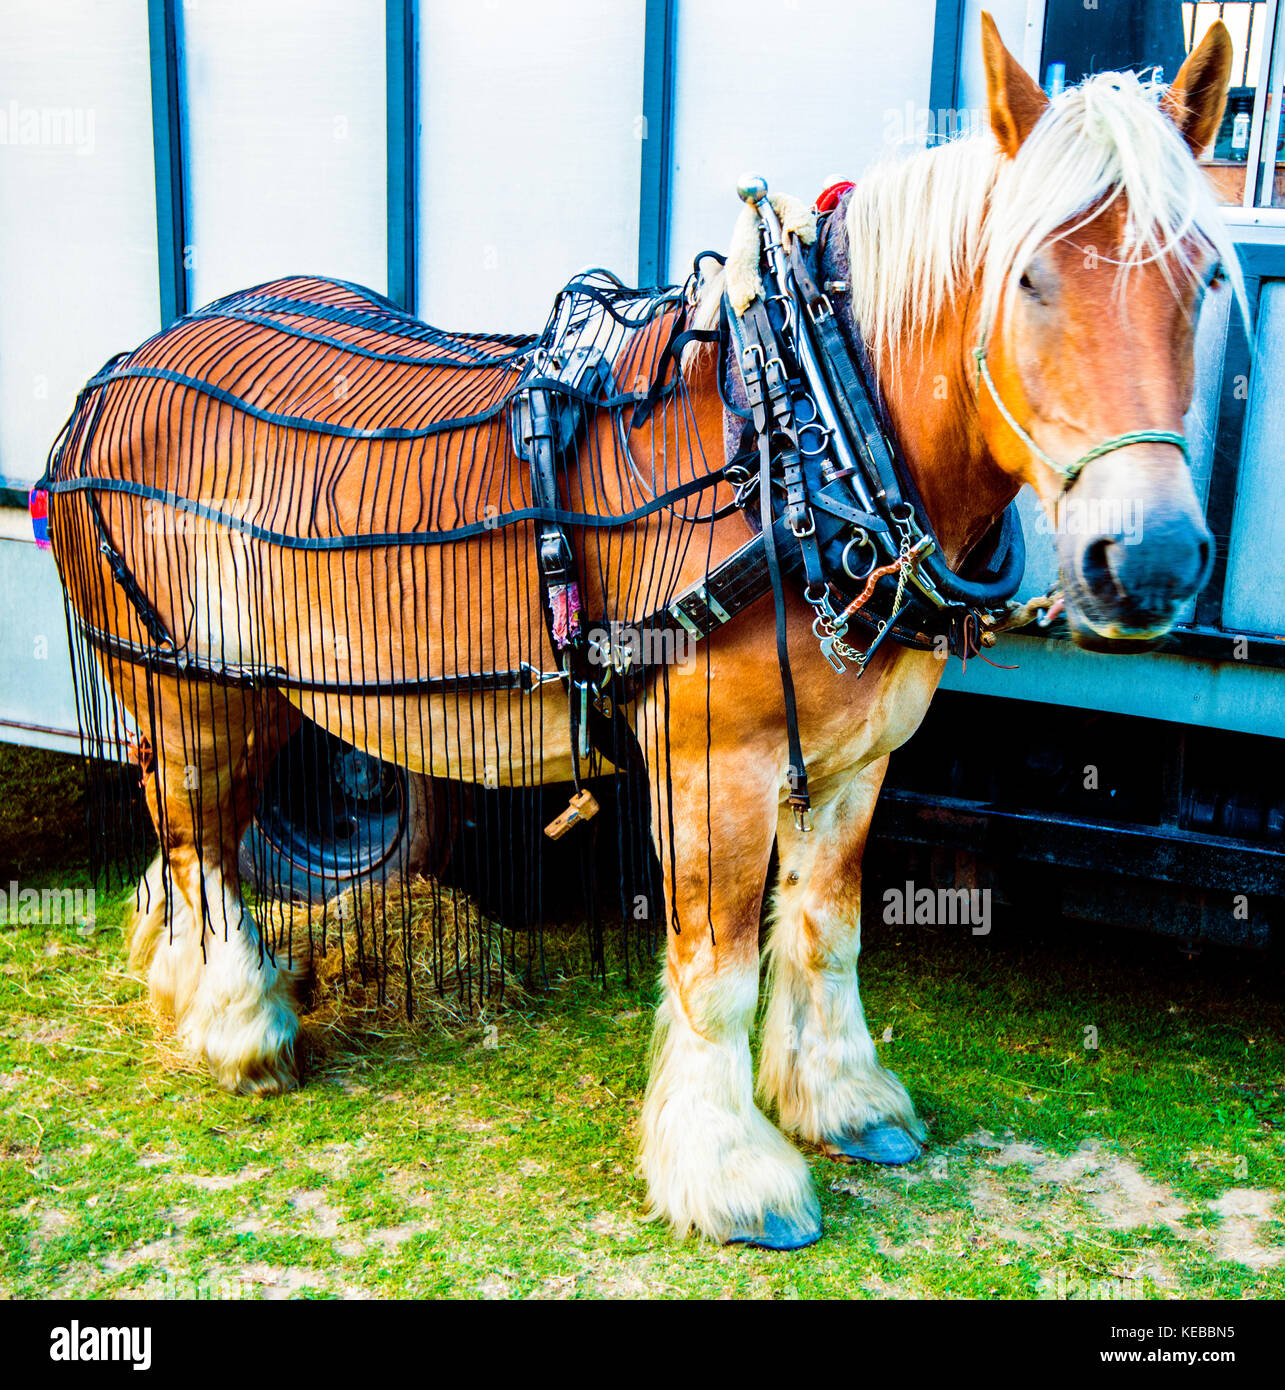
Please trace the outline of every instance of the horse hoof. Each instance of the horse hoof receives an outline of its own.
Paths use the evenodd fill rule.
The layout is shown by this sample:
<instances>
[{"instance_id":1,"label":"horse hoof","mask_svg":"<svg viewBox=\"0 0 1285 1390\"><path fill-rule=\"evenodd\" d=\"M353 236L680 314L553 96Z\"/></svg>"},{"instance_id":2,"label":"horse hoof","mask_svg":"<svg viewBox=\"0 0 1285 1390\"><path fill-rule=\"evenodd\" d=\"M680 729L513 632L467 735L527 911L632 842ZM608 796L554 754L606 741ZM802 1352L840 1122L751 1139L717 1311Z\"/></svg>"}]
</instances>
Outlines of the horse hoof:
<instances>
[{"instance_id":1,"label":"horse hoof","mask_svg":"<svg viewBox=\"0 0 1285 1390\"><path fill-rule=\"evenodd\" d=\"M778 1250L794 1250L809 1246L820 1240L822 1229L819 1217L810 1214L796 1219L787 1218L770 1210L764 1216L761 1228L757 1230L737 1227L727 1239L726 1244L744 1244L760 1248Z\"/></svg>"},{"instance_id":2,"label":"horse hoof","mask_svg":"<svg viewBox=\"0 0 1285 1390\"><path fill-rule=\"evenodd\" d=\"M870 1127L859 1134L826 1141L823 1147L830 1157L848 1160L857 1160L890 1166L906 1164L918 1159L923 1154L923 1146L901 1126L893 1123L882 1123Z\"/></svg>"}]
</instances>

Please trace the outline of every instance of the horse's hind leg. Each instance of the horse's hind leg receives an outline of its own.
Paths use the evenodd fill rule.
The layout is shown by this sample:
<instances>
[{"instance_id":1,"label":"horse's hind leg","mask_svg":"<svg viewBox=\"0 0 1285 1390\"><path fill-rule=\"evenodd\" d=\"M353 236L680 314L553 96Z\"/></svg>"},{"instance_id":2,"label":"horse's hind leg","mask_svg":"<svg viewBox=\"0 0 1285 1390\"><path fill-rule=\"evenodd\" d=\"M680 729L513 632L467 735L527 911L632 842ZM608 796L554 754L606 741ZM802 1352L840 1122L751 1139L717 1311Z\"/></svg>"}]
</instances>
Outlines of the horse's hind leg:
<instances>
[{"instance_id":1,"label":"horse's hind leg","mask_svg":"<svg viewBox=\"0 0 1285 1390\"><path fill-rule=\"evenodd\" d=\"M162 844L162 855L151 865L140 887L130 956L137 968L146 968L152 1001L174 1019L177 1036L188 1054L204 1060L215 1079L228 1091L266 1095L298 1084L294 1050L298 1027L294 1006L295 974L274 961L241 897L236 857L239 841L253 811L254 770L274 752L282 727L263 718L263 699L203 683L186 685L157 681L155 770L147 796Z\"/></svg>"},{"instance_id":2,"label":"horse's hind leg","mask_svg":"<svg viewBox=\"0 0 1285 1390\"><path fill-rule=\"evenodd\" d=\"M684 1234L693 1227L712 1240L788 1248L808 1244L820 1235L819 1210L805 1159L754 1105L749 1034L758 999L758 930L779 794L768 758L738 758L725 753L711 759L715 780L708 818L701 747L697 774L677 768L673 780L676 871L671 875L667 852L662 848L670 904L677 908L680 930L669 930L663 1001L658 1008L649 1082L641 1116L640 1170L647 1184L649 1210ZM718 785L719 769L734 785Z\"/></svg>"},{"instance_id":3,"label":"horse's hind leg","mask_svg":"<svg viewBox=\"0 0 1285 1390\"><path fill-rule=\"evenodd\" d=\"M187 981L183 966L188 954L190 938L195 929L195 921L183 895L169 891L164 854L159 852L139 883L135 897L135 909L130 935L130 966L135 972L146 976L152 1003L161 1013L172 1019L180 1012L179 1002L195 983Z\"/></svg>"},{"instance_id":4,"label":"horse's hind leg","mask_svg":"<svg viewBox=\"0 0 1285 1390\"><path fill-rule=\"evenodd\" d=\"M887 761L885 757L865 769L833 795L814 799L814 832L800 836L783 814L778 841L780 872L768 949L768 1000L757 1089L765 1104L775 1104L784 1129L841 1157L900 1164L920 1156L923 1130L903 1083L879 1064L860 1000L857 965L860 948L861 857Z\"/></svg>"}]
</instances>

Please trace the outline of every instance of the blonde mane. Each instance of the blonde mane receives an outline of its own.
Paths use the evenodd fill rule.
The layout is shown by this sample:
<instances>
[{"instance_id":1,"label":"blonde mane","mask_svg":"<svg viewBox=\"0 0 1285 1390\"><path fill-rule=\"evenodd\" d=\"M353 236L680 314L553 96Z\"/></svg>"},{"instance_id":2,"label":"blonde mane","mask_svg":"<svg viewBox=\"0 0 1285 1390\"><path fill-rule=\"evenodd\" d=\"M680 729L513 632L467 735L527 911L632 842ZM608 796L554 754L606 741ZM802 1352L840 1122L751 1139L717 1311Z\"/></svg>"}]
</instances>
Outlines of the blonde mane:
<instances>
[{"instance_id":1,"label":"blonde mane","mask_svg":"<svg viewBox=\"0 0 1285 1390\"><path fill-rule=\"evenodd\" d=\"M1155 260L1173 282L1194 274L1195 240L1202 236L1218 253L1247 318L1243 283L1233 244L1209 185L1177 129L1158 104L1162 89L1123 72L1089 78L1054 98L1012 160L1003 157L989 129L874 166L857 185L847 207L853 316L877 362L896 362L906 350L927 341L956 297L981 277L981 323L993 326L1007 310L1010 289L1037 249L1061 228L1071 237L1108 204L1124 196L1127 214L1119 248L1091 248L1106 264L1117 264L1117 285L1122 291L1129 269ZM723 275L702 278L696 312L697 327L717 323Z\"/></svg>"}]
</instances>

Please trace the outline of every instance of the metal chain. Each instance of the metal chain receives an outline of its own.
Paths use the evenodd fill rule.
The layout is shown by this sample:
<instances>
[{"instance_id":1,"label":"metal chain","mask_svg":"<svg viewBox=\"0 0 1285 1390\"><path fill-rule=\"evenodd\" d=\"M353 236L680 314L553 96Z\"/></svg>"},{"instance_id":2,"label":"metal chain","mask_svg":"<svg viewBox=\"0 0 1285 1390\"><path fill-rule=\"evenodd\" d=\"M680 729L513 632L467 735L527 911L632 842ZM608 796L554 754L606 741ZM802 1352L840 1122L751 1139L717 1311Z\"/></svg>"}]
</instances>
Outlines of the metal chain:
<instances>
[{"instance_id":1,"label":"metal chain","mask_svg":"<svg viewBox=\"0 0 1285 1390\"><path fill-rule=\"evenodd\" d=\"M870 571L861 594L840 613L835 611L826 594L812 604L817 615L812 626L828 662L839 672L844 671L843 661L853 661L860 673L889 625L900 612L910 572L925 541L912 545L909 536L903 533L898 559ZM850 618L865 605L873 593L878 581L895 570L898 574L897 590L889 617L877 624L873 641L865 652L844 641Z\"/></svg>"}]
</instances>

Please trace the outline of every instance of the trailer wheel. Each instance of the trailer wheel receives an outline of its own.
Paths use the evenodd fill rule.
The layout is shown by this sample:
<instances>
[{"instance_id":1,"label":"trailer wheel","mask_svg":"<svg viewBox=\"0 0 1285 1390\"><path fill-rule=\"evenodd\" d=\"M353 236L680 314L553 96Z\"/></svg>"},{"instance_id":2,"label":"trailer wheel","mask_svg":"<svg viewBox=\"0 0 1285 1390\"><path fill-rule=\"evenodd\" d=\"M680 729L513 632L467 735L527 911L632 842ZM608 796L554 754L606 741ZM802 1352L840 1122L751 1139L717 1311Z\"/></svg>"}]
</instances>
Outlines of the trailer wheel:
<instances>
[{"instance_id":1,"label":"trailer wheel","mask_svg":"<svg viewBox=\"0 0 1285 1390\"><path fill-rule=\"evenodd\" d=\"M243 880L253 883L260 896L319 905L347 891L425 870L430 859L431 781L362 752L306 720L267 770L259 807L239 846L238 864Z\"/></svg>"}]
</instances>

